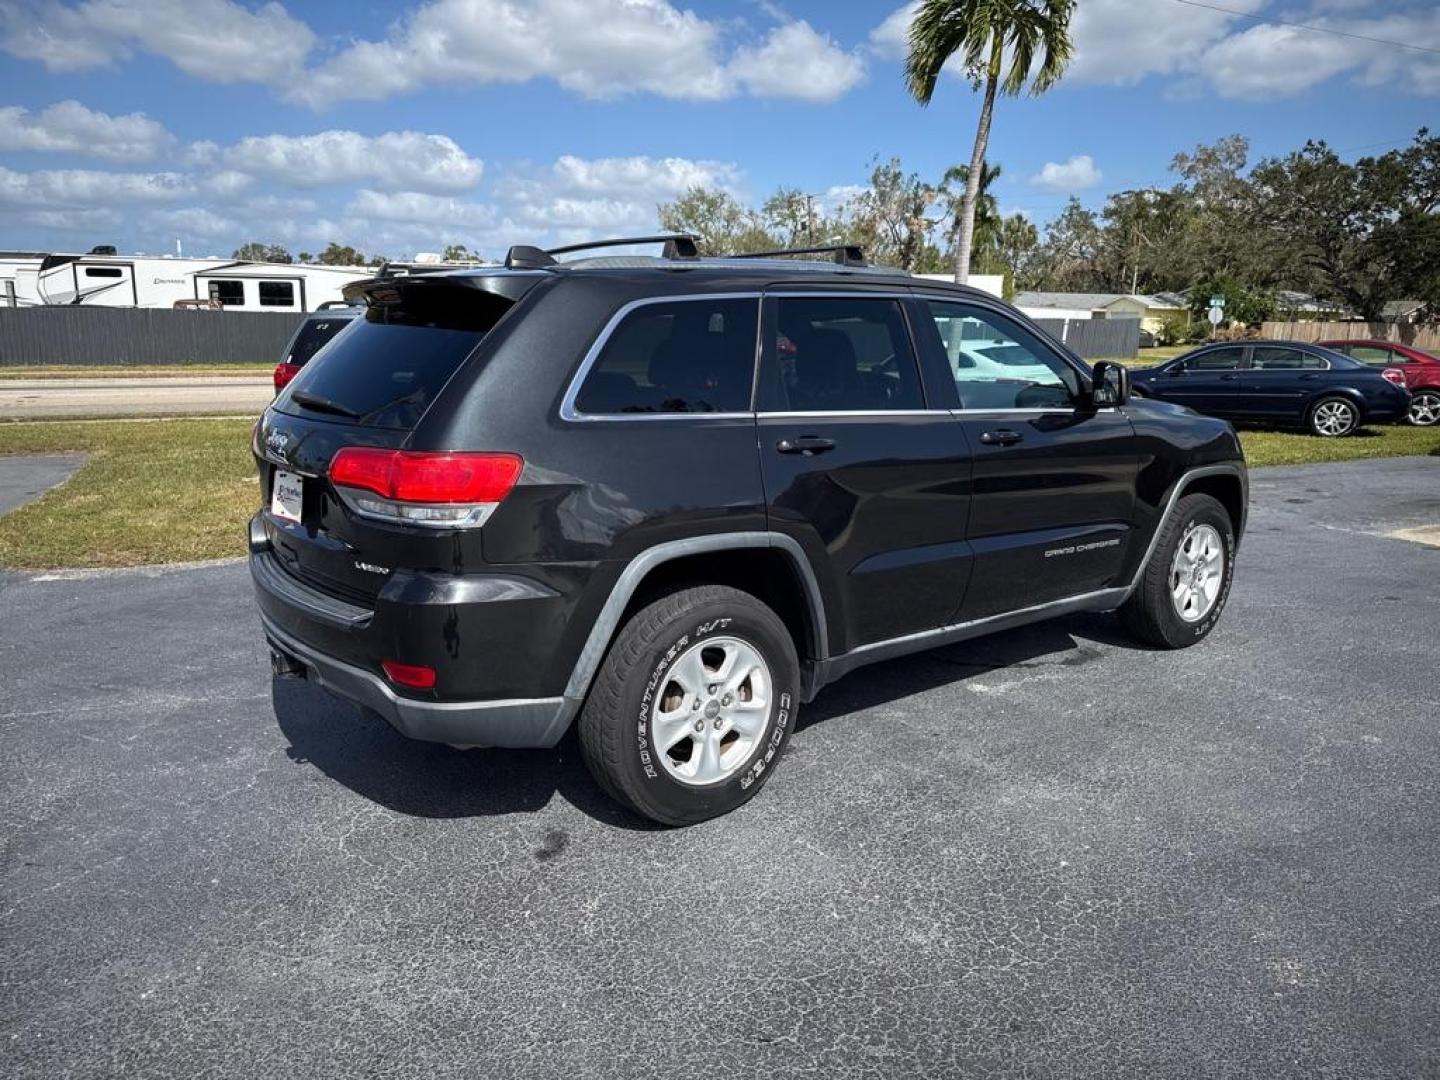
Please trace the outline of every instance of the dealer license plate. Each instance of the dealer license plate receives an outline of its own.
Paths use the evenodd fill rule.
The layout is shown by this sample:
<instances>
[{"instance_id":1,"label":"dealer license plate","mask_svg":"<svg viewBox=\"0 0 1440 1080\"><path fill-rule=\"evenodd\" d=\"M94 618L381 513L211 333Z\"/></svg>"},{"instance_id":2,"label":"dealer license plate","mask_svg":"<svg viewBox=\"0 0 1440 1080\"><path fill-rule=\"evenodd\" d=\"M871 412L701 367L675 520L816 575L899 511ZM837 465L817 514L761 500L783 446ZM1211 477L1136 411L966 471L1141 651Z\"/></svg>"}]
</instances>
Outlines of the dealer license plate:
<instances>
[{"instance_id":1,"label":"dealer license plate","mask_svg":"<svg viewBox=\"0 0 1440 1080\"><path fill-rule=\"evenodd\" d=\"M272 490L271 512L274 517L299 523L302 519L303 497L303 479L299 474L277 469L274 478Z\"/></svg>"}]
</instances>

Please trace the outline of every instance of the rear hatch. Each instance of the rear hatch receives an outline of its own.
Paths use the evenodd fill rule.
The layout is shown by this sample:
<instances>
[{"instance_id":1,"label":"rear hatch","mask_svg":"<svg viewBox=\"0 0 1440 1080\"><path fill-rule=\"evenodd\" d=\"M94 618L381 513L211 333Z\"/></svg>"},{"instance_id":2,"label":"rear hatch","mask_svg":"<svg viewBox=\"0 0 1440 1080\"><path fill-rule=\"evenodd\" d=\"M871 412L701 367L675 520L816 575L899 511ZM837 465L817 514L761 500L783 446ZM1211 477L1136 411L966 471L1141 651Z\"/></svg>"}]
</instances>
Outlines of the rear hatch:
<instances>
[{"instance_id":1,"label":"rear hatch","mask_svg":"<svg viewBox=\"0 0 1440 1080\"><path fill-rule=\"evenodd\" d=\"M327 593L361 604L371 602L395 568L462 570L466 561L479 558L478 530L455 530L378 519L361 511L348 487L349 502L331 481L329 473L336 454L346 447L405 449L420 422L462 366L533 281L458 275L371 282L360 288L369 302L363 314L304 366L266 412L256 430L254 450L259 464L265 530L278 561L291 575Z\"/></svg>"}]
</instances>

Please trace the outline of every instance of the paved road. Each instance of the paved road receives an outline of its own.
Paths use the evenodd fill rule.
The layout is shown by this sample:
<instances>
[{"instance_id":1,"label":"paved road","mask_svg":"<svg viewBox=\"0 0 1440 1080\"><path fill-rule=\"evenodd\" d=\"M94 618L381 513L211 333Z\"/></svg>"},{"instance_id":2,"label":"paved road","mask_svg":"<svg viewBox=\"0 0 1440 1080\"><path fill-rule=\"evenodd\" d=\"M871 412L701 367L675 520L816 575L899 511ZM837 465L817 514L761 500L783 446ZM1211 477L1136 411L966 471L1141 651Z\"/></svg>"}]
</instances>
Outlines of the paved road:
<instances>
[{"instance_id":1,"label":"paved road","mask_svg":"<svg viewBox=\"0 0 1440 1080\"><path fill-rule=\"evenodd\" d=\"M1174 654L1131 648L1104 617L1076 618L865 670L830 689L804 715L783 768L760 798L730 818L683 831L653 831L611 809L589 782L570 742L549 753L462 752L408 742L304 685L270 683L243 566L0 582L1 672L0 1076L149 1076L648 1077L917 1076L1365 1078L1440 1075L1440 551L1383 535L1440 520L1440 458L1275 470L1256 475L1254 520L1225 622L1204 646Z\"/></svg>"},{"instance_id":2,"label":"paved road","mask_svg":"<svg viewBox=\"0 0 1440 1080\"><path fill-rule=\"evenodd\" d=\"M0 379L0 419L52 419L68 417L104 417L180 415L207 415L237 413L258 414L273 397L273 383L269 376L182 376L173 377L110 377L82 379Z\"/></svg>"},{"instance_id":3,"label":"paved road","mask_svg":"<svg viewBox=\"0 0 1440 1080\"><path fill-rule=\"evenodd\" d=\"M45 491L69 478L85 461L86 455L77 453L47 455L0 455L0 515L36 498Z\"/></svg>"}]
</instances>

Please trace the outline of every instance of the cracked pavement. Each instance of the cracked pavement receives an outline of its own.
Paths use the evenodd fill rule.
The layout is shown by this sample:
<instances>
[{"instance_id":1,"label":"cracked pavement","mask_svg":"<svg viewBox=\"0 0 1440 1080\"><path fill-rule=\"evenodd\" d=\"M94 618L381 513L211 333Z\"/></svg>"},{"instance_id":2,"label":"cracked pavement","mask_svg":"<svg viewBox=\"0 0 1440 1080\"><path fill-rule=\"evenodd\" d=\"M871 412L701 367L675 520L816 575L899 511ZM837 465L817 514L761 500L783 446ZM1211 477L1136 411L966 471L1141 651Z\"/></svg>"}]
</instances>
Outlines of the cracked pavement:
<instances>
[{"instance_id":1,"label":"cracked pavement","mask_svg":"<svg viewBox=\"0 0 1440 1080\"><path fill-rule=\"evenodd\" d=\"M1401 459L1256 472L1252 518L1228 612L1206 644L1175 654L1133 648L1106 617L1073 618L855 672L804 710L784 765L760 797L731 817L679 832L652 829L612 808L589 782L571 739L551 752L465 752L410 742L305 684L271 683L244 566L0 578L0 738L0 1076L27 1077L679 1077L698 1076L1411 1077L1440 1074L1440 690L1440 551L1386 534L1440 522L1440 459Z\"/></svg>"}]
</instances>

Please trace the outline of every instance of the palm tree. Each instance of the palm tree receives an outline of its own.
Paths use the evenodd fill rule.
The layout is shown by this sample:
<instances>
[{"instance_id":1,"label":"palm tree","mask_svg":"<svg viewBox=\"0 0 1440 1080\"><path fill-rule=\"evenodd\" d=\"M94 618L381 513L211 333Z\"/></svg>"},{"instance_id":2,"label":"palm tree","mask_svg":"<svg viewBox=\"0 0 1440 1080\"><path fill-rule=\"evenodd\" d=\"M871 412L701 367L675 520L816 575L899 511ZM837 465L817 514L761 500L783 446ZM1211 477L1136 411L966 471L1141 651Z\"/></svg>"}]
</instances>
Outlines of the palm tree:
<instances>
[{"instance_id":1,"label":"palm tree","mask_svg":"<svg viewBox=\"0 0 1440 1080\"><path fill-rule=\"evenodd\" d=\"M997 199L989 190L1002 172L1001 166L983 162L975 198L970 259L974 260L977 254L981 254L982 272L986 272L983 255L995 246L1002 222ZM964 190L968 187L969 166L955 164L945 172L941 187L948 220L947 237L951 245L952 257L963 220Z\"/></svg>"},{"instance_id":2,"label":"palm tree","mask_svg":"<svg viewBox=\"0 0 1440 1080\"><path fill-rule=\"evenodd\" d=\"M997 90L1016 97L1028 84L1032 95L1043 93L1059 80L1072 53L1069 26L1076 0L924 0L911 24L905 74L908 89L922 106L930 104L942 68L953 56L960 55L974 87L985 91L968 173L954 253L956 282L963 283L968 276L976 205Z\"/></svg>"}]
</instances>

